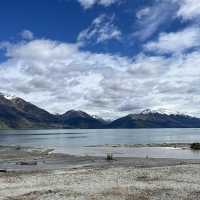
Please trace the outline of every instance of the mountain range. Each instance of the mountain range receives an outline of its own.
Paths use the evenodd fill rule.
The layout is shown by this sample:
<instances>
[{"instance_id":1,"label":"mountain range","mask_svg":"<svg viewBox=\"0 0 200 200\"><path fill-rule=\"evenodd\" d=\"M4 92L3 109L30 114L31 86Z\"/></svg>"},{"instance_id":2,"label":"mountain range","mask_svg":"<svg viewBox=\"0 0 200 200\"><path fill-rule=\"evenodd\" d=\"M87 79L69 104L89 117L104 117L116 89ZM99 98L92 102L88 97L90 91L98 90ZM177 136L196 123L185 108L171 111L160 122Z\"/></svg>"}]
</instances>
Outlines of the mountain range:
<instances>
[{"instance_id":1,"label":"mountain range","mask_svg":"<svg viewBox=\"0 0 200 200\"><path fill-rule=\"evenodd\" d=\"M147 109L140 113L134 114L130 114L112 121L107 121L103 119L96 116L92 116L82 111L71 110L59 115L54 115L26 101L21 98L5 95L0 92L0 129L32 129L47 128L51 129L56 128L71 128L94 129L99 129L108 128L112 129L129 128L200 128L200 118L193 117L191 116L178 113L171 113L163 111L154 111Z\"/></svg>"}]
</instances>

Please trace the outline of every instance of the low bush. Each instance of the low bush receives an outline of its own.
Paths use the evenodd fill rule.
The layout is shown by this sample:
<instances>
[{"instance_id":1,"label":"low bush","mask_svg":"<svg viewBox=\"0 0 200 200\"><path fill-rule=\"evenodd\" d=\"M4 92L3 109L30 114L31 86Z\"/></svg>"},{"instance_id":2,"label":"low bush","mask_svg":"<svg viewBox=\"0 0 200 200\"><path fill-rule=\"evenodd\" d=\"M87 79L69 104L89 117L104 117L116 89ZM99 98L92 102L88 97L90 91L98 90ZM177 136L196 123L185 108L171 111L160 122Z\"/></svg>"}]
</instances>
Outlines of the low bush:
<instances>
[{"instance_id":1,"label":"low bush","mask_svg":"<svg viewBox=\"0 0 200 200\"><path fill-rule=\"evenodd\" d=\"M191 149L196 150L200 150L200 143L192 143L190 147Z\"/></svg>"},{"instance_id":2,"label":"low bush","mask_svg":"<svg viewBox=\"0 0 200 200\"><path fill-rule=\"evenodd\" d=\"M106 157L106 160L109 161L113 160L113 154L112 153L108 153Z\"/></svg>"}]
</instances>

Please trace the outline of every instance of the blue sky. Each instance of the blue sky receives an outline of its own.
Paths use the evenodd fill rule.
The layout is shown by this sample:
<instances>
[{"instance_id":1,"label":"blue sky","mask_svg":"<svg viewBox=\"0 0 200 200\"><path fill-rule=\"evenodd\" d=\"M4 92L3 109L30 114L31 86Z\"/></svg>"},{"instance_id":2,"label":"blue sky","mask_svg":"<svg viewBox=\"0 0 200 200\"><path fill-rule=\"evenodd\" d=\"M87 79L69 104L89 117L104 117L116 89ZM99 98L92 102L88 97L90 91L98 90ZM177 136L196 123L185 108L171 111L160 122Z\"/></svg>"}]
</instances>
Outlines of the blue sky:
<instances>
[{"instance_id":1,"label":"blue sky","mask_svg":"<svg viewBox=\"0 0 200 200\"><path fill-rule=\"evenodd\" d=\"M146 41L151 40L157 36L159 32L176 30L179 26L183 26L184 23L180 23L181 21L172 19L171 12L175 8L169 8L164 15L162 10L165 9L164 4L157 12L155 0L138 0L132 1L128 0L114 1L116 3L111 3L107 5L95 3L90 5L87 5L89 1L63 0L54 0L30 1L22 0L18 1L4 0L0 2L1 9L0 16L0 22L2 25L4 30L0 34L0 40L5 41L9 40L15 42L21 39L20 34L23 30L29 30L38 38L45 38L70 43L75 43L80 33L92 25L93 20L101 16L105 17L104 21L102 25L103 27L106 23L112 23L113 27L120 31L120 37L112 37L99 43L96 43L97 37L101 35L96 34L92 37L90 42L82 48L95 52L103 52L118 53L125 56L132 56L140 51L142 44ZM147 24L142 19L140 20L137 14L144 9L151 6L152 12L156 12L154 17L158 17L156 15L162 14L160 22L155 29L151 30L148 35L143 38L139 36L134 36L134 32L142 31L138 33L144 34L148 30L149 22L152 23L151 19L145 19Z\"/></svg>"},{"instance_id":2,"label":"blue sky","mask_svg":"<svg viewBox=\"0 0 200 200\"><path fill-rule=\"evenodd\" d=\"M3 0L0 3L0 22L2 29L0 33L0 91L22 97L52 112L64 112L69 109L79 109L87 111L92 114L110 118L140 111L147 108L176 110L199 116L200 99L198 86L200 82L199 76L200 72L200 0L194 0L61 0L21 0L17 1Z\"/></svg>"}]
</instances>

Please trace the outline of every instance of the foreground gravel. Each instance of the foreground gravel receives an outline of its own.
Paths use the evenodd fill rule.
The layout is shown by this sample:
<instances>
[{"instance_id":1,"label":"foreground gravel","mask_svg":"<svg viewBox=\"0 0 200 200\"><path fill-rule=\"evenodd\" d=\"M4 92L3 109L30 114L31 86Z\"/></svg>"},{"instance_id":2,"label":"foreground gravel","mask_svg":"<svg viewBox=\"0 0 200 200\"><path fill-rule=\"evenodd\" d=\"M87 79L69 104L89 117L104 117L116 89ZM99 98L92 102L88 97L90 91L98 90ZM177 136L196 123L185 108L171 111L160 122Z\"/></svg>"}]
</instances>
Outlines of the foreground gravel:
<instances>
[{"instance_id":1,"label":"foreground gravel","mask_svg":"<svg viewBox=\"0 0 200 200\"><path fill-rule=\"evenodd\" d=\"M188 164L186 165L144 168L126 167L100 168L67 169L59 170L54 170L42 172L20 172L0 173L0 200L159 200L157 199L168 200L174 199L181 200L195 200L200 199L200 164Z\"/></svg>"}]
</instances>

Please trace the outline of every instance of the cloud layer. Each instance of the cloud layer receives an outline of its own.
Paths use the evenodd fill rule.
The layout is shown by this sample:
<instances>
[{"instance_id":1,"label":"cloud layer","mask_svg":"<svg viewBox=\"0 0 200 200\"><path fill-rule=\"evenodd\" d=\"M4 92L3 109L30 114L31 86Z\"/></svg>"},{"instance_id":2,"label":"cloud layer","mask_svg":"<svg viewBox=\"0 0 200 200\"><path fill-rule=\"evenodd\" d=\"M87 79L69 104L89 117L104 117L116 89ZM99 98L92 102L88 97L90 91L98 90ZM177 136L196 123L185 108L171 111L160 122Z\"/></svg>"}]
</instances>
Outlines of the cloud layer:
<instances>
[{"instance_id":1,"label":"cloud layer","mask_svg":"<svg viewBox=\"0 0 200 200\"><path fill-rule=\"evenodd\" d=\"M195 114L198 114L198 107L200 99L199 95L200 73L200 52L196 51L183 55L175 55L169 58L161 56L148 56L141 53L133 59L116 55L102 54L81 51L76 44L61 43L56 41L39 39L32 41L6 45L6 55L9 59L0 65L0 91L13 94L18 95L52 112L62 112L73 108L86 110L93 114L99 114L105 117L113 117L121 115L125 113L135 112L147 108L164 108L183 111L188 110Z\"/></svg>"}]
</instances>

